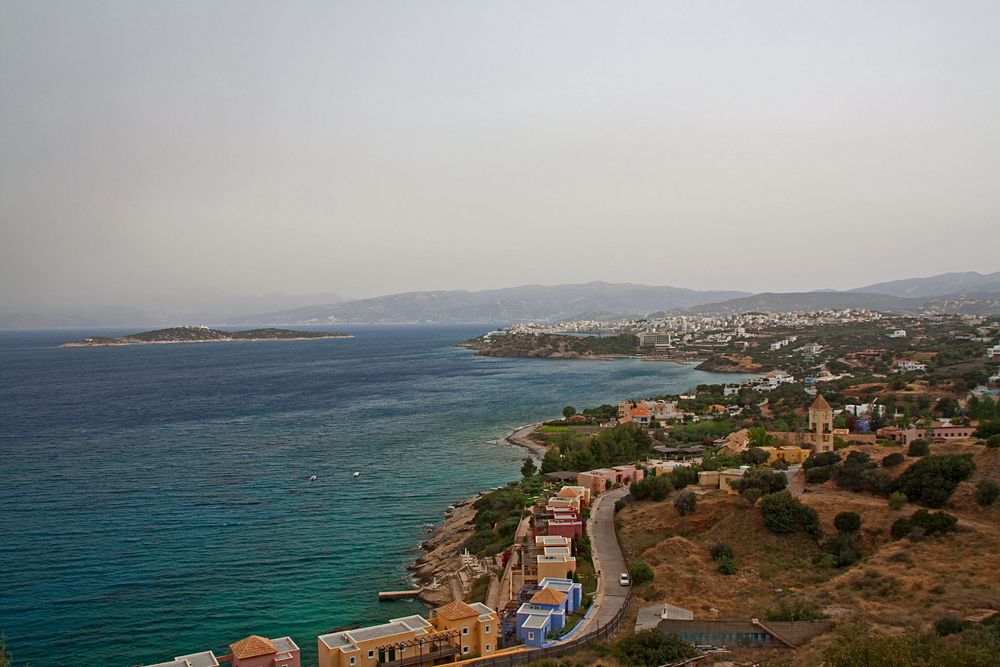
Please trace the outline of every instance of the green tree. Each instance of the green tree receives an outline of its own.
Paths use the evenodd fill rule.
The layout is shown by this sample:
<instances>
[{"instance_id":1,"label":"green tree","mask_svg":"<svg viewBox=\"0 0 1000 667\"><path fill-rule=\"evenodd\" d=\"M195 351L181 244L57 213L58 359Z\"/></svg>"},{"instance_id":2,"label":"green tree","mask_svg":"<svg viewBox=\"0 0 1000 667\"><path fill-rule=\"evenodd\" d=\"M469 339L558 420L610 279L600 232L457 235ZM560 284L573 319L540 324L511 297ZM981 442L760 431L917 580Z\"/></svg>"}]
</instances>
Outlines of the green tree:
<instances>
[{"instance_id":1,"label":"green tree","mask_svg":"<svg viewBox=\"0 0 1000 667\"><path fill-rule=\"evenodd\" d=\"M993 504L1000 495L1000 487L995 481L988 479L982 479L977 483L976 498L977 503L983 506L988 506Z\"/></svg>"},{"instance_id":2,"label":"green tree","mask_svg":"<svg viewBox=\"0 0 1000 667\"><path fill-rule=\"evenodd\" d=\"M577 412L575 407L571 406L565 406L562 411L563 416L567 419L574 416Z\"/></svg>"},{"instance_id":3,"label":"green tree","mask_svg":"<svg viewBox=\"0 0 1000 667\"><path fill-rule=\"evenodd\" d=\"M861 516L855 512L842 512L835 515L834 524L838 531L849 533L857 532L860 528L861 524Z\"/></svg>"},{"instance_id":4,"label":"green tree","mask_svg":"<svg viewBox=\"0 0 1000 667\"><path fill-rule=\"evenodd\" d=\"M774 437L770 435L764 427L759 426L748 429L747 434L749 441L749 447L756 447L771 445Z\"/></svg>"},{"instance_id":5,"label":"green tree","mask_svg":"<svg viewBox=\"0 0 1000 667\"><path fill-rule=\"evenodd\" d=\"M888 498L888 502L891 509L896 510L901 509L908 501L907 496L903 493L898 491L890 494Z\"/></svg>"},{"instance_id":6,"label":"green tree","mask_svg":"<svg viewBox=\"0 0 1000 667\"><path fill-rule=\"evenodd\" d=\"M632 585L639 586L653 581L655 574L651 566L644 562L636 562L630 570Z\"/></svg>"},{"instance_id":7,"label":"green tree","mask_svg":"<svg viewBox=\"0 0 1000 667\"><path fill-rule=\"evenodd\" d=\"M548 449L543 456L541 467L541 472L545 474L557 471L561 469L562 462L562 458L559 450L553 447Z\"/></svg>"},{"instance_id":8,"label":"green tree","mask_svg":"<svg viewBox=\"0 0 1000 667\"><path fill-rule=\"evenodd\" d=\"M930 455L930 444L927 440L921 439L915 439L909 445L907 455L911 457L922 457Z\"/></svg>"},{"instance_id":9,"label":"green tree","mask_svg":"<svg viewBox=\"0 0 1000 667\"><path fill-rule=\"evenodd\" d=\"M534 476L538 470L534 461L531 457L524 457L521 469L522 478L527 479Z\"/></svg>"},{"instance_id":10,"label":"green tree","mask_svg":"<svg viewBox=\"0 0 1000 667\"><path fill-rule=\"evenodd\" d=\"M819 535L818 517L814 509L802 503L787 491L764 495L760 502L762 515L765 527L776 533L790 533L800 528L813 535Z\"/></svg>"},{"instance_id":11,"label":"green tree","mask_svg":"<svg viewBox=\"0 0 1000 667\"><path fill-rule=\"evenodd\" d=\"M691 490L684 490L678 494L674 501L674 506L681 515L685 516L694 512L697 504L697 497Z\"/></svg>"}]
</instances>

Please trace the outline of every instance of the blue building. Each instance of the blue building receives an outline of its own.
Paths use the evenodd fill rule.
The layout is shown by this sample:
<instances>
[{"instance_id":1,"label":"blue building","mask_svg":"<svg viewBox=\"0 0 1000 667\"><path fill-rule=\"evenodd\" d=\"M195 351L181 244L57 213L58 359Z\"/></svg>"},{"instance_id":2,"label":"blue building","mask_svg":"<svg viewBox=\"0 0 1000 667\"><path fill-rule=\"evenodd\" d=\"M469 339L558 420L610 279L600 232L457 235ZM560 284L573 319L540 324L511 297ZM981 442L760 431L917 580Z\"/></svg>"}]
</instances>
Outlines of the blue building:
<instances>
[{"instance_id":1,"label":"blue building","mask_svg":"<svg viewBox=\"0 0 1000 667\"><path fill-rule=\"evenodd\" d=\"M582 585L569 579L545 578L540 583L541 588L525 603L517 611L516 635L518 640L528 646L542 647L550 636L565 627L567 616L577 611L582 603Z\"/></svg>"}]
</instances>

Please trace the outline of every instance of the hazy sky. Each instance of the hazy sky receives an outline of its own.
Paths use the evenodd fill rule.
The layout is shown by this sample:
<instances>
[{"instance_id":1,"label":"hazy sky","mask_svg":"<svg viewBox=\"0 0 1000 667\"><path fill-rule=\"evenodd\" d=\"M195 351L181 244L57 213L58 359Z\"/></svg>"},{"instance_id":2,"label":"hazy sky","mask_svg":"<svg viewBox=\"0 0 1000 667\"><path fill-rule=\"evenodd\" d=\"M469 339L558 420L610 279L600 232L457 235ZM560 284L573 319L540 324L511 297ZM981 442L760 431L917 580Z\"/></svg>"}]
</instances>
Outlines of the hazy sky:
<instances>
[{"instance_id":1,"label":"hazy sky","mask_svg":"<svg viewBox=\"0 0 1000 667\"><path fill-rule=\"evenodd\" d=\"M722 2L380 1L335 2L0 0L0 298L9 304L80 299L127 300L174 291L333 292L360 297L400 291L600 280L751 290L837 288L953 270L997 271L1000 258L1000 2Z\"/></svg>"}]
</instances>

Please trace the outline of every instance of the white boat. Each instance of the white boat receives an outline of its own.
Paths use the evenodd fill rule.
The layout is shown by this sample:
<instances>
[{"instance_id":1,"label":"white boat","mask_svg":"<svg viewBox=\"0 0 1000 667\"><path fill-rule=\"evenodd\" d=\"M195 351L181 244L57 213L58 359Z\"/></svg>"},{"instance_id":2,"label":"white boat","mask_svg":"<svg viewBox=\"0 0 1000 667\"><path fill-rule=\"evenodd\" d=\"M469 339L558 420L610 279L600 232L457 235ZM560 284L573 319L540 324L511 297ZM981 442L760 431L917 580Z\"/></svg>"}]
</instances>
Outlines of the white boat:
<instances>
[{"instance_id":1,"label":"white boat","mask_svg":"<svg viewBox=\"0 0 1000 667\"><path fill-rule=\"evenodd\" d=\"M360 472L359 471L355 471L353 474L354 479L355 478L357 478L360 476Z\"/></svg>"},{"instance_id":2,"label":"white boat","mask_svg":"<svg viewBox=\"0 0 1000 667\"><path fill-rule=\"evenodd\" d=\"M315 475L313 475L309 477L309 481L317 481L318 477Z\"/></svg>"}]
</instances>

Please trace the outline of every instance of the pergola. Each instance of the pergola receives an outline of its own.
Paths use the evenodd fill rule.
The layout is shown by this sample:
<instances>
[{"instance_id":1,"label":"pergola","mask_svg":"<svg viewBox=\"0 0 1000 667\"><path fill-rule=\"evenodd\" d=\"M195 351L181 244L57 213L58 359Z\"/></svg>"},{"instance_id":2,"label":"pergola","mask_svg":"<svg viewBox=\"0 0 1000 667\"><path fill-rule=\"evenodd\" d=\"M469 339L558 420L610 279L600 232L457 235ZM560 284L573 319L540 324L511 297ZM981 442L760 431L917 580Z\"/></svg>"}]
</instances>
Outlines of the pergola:
<instances>
[{"instance_id":1,"label":"pergola","mask_svg":"<svg viewBox=\"0 0 1000 667\"><path fill-rule=\"evenodd\" d=\"M416 665L461 653L462 635L458 630L450 629L431 633L403 641L383 645L376 647L378 654L378 664L383 665L391 665L395 667L403 667L407 665ZM417 654L403 656L404 649L417 648ZM458 638L458 645L453 645L449 640Z\"/></svg>"}]
</instances>

